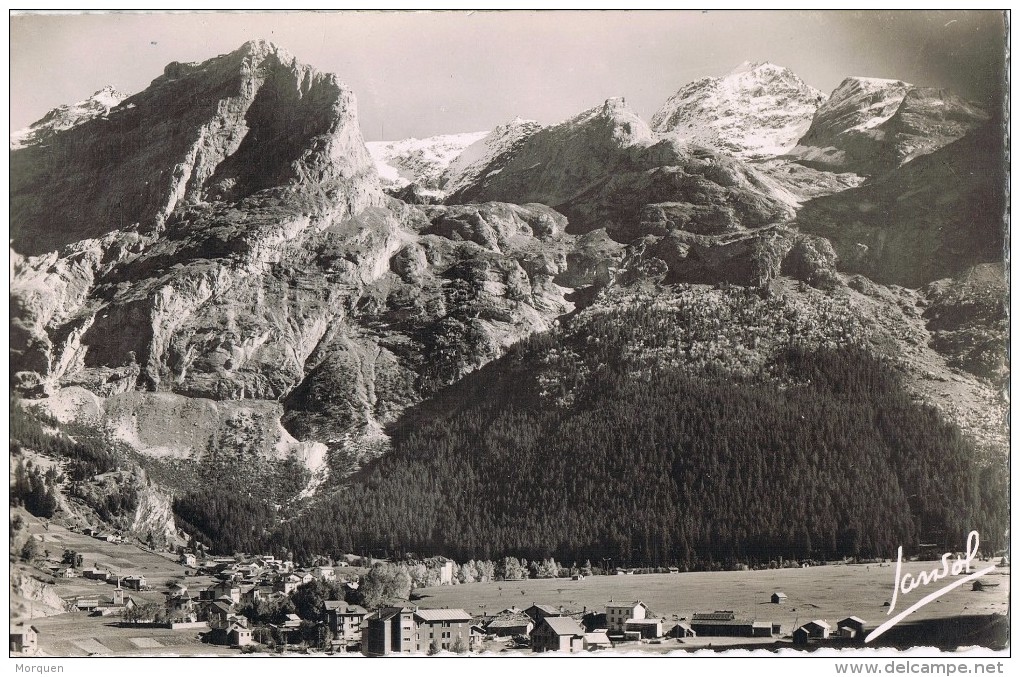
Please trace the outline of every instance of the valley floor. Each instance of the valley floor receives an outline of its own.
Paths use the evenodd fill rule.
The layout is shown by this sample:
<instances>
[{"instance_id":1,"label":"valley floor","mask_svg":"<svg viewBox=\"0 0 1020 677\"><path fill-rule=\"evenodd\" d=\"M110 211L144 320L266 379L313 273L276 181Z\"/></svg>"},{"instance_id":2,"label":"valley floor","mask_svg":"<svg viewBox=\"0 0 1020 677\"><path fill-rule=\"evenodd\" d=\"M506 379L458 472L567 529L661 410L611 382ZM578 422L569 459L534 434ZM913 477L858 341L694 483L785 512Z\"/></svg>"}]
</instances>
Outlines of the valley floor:
<instances>
[{"instance_id":1,"label":"valley floor","mask_svg":"<svg viewBox=\"0 0 1020 677\"><path fill-rule=\"evenodd\" d=\"M588 577L579 581L564 579L539 579L440 586L414 590L412 603L424 608L462 608L480 620L513 606L524 608L536 603L564 607L573 611L604 611L607 601L641 600L663 621L666 630L696 612L732 609L739 617L781 624L783 636L757 639L714 637L618 645L613 652L660 652L707 649L716 651L736 648L773 650L793 647L788 637L796 627L818 618L832 625L851 614L863 618L869 630L887 620L896 564L880 564L831 565L805 568L733 572L702 572ZM199 633L205 629L179 629L123 625L116 617L95 617L76 612L42 615L32 600L12 599L11 618L29 621L38 628L41 656L133 655L137 656L238 655L238 650L202 643ZM969 584L960 586L908 617L879 643L888 646L940 645L970 644L995 647L1009 619L1010 567L999 566L980 580L997 585L975 592ZM131 593L133 597L161 602L167 583L177 579L196 589L211 582L210 577L185 577L185 568L166 556L128 544L109 544L34 518L29 521L30 531L43 537L43 547L56 554L66 548L83 553L87 567L97 563L112 568L144 574L152 590ZM111 594L112 585L80 579L51 579L54 591L65 601L81 595ZM943 580L898 597L895 612L902 611L925 595L943 586ZM913 575L940 567L940 562L904 562L902 571ZM485 652L523 651L506 648L506 643L489 642L482 647ZM789 600L781 605L768 602L774 591L786 592Z\"/></svg>"}]
</instances>

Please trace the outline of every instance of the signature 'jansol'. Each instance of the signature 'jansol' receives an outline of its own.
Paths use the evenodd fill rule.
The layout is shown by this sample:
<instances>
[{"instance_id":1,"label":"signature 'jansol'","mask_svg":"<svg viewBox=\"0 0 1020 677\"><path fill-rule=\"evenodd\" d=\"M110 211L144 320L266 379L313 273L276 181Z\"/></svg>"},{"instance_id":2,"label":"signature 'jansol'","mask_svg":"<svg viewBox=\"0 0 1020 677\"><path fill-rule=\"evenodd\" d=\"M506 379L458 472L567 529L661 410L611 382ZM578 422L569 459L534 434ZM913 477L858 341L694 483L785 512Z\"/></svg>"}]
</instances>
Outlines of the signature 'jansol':
<instances>
[{"instance_id":1,"label":"signature 'jansol'","mask_svg":"<svg viewBox=\"0 0 1020 677\"><path fill-rule=\"evenodd\" d=\"M976 557L980 546L980 539L977 531L972 531L968 534L966 555L956 557L952 563L953 553L946 553L941 557L942 566L913 575L909 573L902 573L903 553L902 545L898 549L893 594L888 614L893 614L900 593L906 595L922 586L926 586L951 575L955 577L963 573L969 574L927 595L899 614L879 626L866 637L865 642L870 642L904 618L946 593L994 570L994 565L971 573L971 564Z\"/></svg>"}]
</instances>

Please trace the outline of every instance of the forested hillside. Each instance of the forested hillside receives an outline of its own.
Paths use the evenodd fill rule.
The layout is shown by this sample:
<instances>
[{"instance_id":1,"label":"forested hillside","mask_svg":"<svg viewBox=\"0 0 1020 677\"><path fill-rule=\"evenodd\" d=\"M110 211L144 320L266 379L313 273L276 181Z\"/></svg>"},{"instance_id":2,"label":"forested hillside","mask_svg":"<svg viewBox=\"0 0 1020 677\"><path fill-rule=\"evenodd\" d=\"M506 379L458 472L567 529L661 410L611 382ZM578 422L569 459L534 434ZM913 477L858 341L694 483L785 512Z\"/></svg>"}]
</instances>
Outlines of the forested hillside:
<instances>
[{"instance_id":1,"label":"forested hillside","mask_svg":"<svg viewBox=\"0 0 1020 677\"><path fill-rule=\"evenodd\" d=\"M615 563L712 567L740 562L765 563L778 558L833 558L847 556L894 556L898 544L910 548L921 542L957 544L975 527L992 546L1007 526L1006 476L1003 460L979 457L957 428L908 395L894 364L841 337L853 318L817 308L810 317L740 290L715 294L715 311L678 303L670 315L638 303L627 310L583 314L569 330L533 337L424 408L409 412L394 438L395 451L355 477L349 487L277 529L272 545L301 554L369 549L382 553L443 553L461 560L516 555L532 559L553 556L565 562L611 558ZM728 345L731 349L696 360L710 345ZM770 325L757 339L753 316ZM672 350L687 357L680 362L661 358ZM741 322L719 321L739 310ZM565 385L556 393L546 389L553 382ZM658 360L639 359L650 350Z\"/></svg>"}]
</instances>

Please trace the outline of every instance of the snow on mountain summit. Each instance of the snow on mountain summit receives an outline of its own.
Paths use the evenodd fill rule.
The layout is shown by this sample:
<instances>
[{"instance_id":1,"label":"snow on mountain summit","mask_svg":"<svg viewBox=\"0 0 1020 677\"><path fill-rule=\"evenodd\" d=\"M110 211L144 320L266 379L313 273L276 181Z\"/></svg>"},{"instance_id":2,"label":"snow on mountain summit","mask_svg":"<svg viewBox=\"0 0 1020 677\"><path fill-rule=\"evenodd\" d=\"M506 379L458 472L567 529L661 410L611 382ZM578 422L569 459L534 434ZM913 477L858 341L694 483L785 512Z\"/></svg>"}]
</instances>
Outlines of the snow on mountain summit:
<instances>
[{"instance_id":1,"label":"snow on mountain summit","mask_svg":"<svg viewBox=\"0 0 1020 677\"><path fill-rule=\"evenodd\" d=\"M12 133L10 139L10 149L14 150L43 141L54 134L77 126L94 118L108 114L110 110L117 107L128 96L116 90L113 86L108 85L94 93L87 99L71 104L62 105L49 111L45 116L28 127Z\"/></svg>"},{"instance_id":2,"label":"snow on mountain summit","mask_svg":"<svg viewBox=\"0 0 1020 677\"><path fill-rule=\"evenodd\" d=\"M458 157L464 149L488 135L487 131L445 135L439 135L421 139L411 138L394 141L371 142L365 143L374 161L381 180L384 186L400 188L411 183L417 183L428 189L438 189L442 176L452 161Z\"/></svg>"},{"instance_id":3,"label":"snow on mountain summit","mask_svg":"<svg viewBox=\"0 0 1020 677\"><path fill-rule=\"evenodd\" d=\"M806 84L788 68L767 62L744 62L724 76L702 78L687 84L674 94L652 118L652 129L659 134L729 152L742 157L764 157L780 155L792 148L809 127L815 111L826 98L824 93Z\"/></svg>"}]
</instances>

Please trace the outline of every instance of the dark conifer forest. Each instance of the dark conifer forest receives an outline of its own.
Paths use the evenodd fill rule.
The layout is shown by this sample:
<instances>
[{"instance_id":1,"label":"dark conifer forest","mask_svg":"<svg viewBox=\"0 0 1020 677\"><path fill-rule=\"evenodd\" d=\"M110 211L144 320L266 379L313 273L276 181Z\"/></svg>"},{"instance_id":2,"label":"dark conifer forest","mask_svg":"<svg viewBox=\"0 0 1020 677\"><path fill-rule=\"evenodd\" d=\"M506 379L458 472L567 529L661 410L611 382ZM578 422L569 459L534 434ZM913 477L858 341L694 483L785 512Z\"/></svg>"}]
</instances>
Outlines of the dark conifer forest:
<instances>
[{"instance_id":1,"label":"dark conifer forest","mask_svg":"<svg viewBox=\"0 0 1020 677\"><path fill-rule=\"evenodd\" d=\"M718 364L692 370L690 364L636 369L631 340L639 336L654 346L669 329L653 312L628 312L587 324L581 353L577 335L538 335L406 416L394 432L394 451L361 472L345 487L299 516L277 525L271 543L296 554L356 552L444 554L460 560L511 556L649 566L670 564L694 569L763 564L780 559L830 559L846 557L894 557L900 544L909 552L920 543L936 543L947 550L960 549L970 529L981 530L983 543L995 545L1008 525L1006 461L982 455L934 409L911 398L894 363L858 346L811 345L791 338L753 375L737 378ZM533 364L555 365L562 393L550 395L547 380Z\"/></svg>"}]
</instances>

